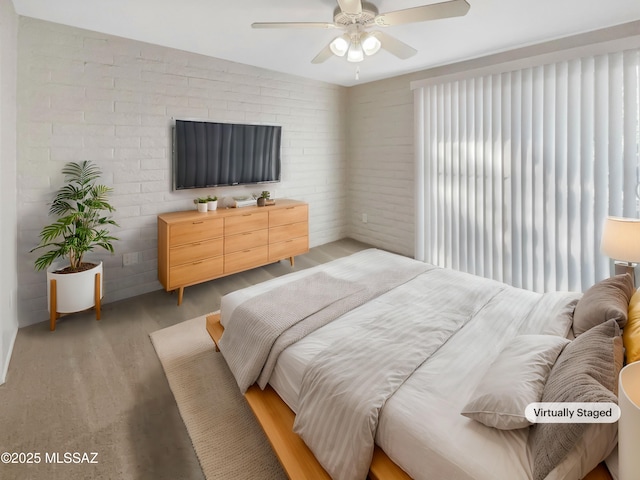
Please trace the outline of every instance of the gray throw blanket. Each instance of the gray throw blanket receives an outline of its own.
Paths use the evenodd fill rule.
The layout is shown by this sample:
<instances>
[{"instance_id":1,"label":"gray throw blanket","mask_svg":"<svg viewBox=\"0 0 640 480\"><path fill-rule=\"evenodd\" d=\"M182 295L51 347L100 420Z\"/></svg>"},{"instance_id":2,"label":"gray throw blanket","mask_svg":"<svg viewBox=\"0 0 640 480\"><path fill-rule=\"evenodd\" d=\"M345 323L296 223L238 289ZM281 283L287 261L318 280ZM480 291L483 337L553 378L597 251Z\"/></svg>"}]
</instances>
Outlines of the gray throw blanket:
<instances>
[{"instance_id":1,"label":"gray throw blanket","mask_svg":"<svg viewBox=\"0 0 640 480\"><path fill-rule=\"evenodd\" d=\"M235 309L219 343L219 347L243 394L259 378L263 389L270 377L278 357L285 348L324 325L334 320L345 313L432 268L428 265L416 263L410 267L397 270L382 268L364 282L340 279L323 272L318 272L281 286L245 301Z\"/></svg>"},{"instance_id":2,"label":"gray throw blanket","mask_svg":"<svg viewBox=\"0 0 640 480\"><path fill-rule=\"evenodd\" d=\"M444 269L436 269L413 280L425 286L419 289L428 300L429 310L416 309L413 305L398 305L370 316L357 316L349 321L358 330L352 336L336 341L331 348L319 353L307 367L303 377L294 429L303 439L323 466L334 480L366 480L372 457L379 413L390 396L427 360L458 331L474 318L483 308L504 290L504 285L474 278ZM460 295L460 280L467 280L464 290L465 295Z\"/></svg>"}]
</instances>

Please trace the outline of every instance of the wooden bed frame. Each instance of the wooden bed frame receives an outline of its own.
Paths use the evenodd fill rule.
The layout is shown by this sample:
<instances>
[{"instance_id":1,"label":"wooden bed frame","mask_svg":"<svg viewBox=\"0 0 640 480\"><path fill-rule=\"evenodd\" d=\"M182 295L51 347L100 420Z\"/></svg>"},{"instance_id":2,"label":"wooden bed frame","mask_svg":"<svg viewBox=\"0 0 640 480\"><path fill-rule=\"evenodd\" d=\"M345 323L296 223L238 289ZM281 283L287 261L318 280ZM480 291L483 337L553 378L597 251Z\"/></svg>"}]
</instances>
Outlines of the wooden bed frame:
<instances>
[{"instance_id":1,"label":"wooden bed frame","mask_svg":"<svg viewBox=\"0 0 640 480\"><path fill-rule=\"evenodd\" d=\"M270 386L262 390L255 384L245 392L245 397L270 442L272 447L289 478L297 480L331 480L329 474L324 470L311 451L299 436L293 432L293 426L295 414ZM396 464L376 445L371 464L368 479L373 480L411 480L411 477L407 474ZM206 328L215 345L216 351L219 351L218 342L225 328L220 324L220 313L214 313L207 316L206 321ZM601 463L582 480L613 480L605 465Z\"/></svg>"}]
</instances>

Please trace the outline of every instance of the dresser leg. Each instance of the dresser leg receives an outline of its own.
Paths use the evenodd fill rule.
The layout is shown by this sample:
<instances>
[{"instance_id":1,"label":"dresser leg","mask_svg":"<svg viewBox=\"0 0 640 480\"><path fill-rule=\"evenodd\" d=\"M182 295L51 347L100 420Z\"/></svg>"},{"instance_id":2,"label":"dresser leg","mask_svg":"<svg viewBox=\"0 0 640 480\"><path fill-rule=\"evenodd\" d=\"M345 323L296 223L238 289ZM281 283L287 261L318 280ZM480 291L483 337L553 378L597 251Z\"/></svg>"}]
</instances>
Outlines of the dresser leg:
<instances>
[{"instance_id":1,"label":"dresser leg","mask_svg":"<svg viewBox=\"0 0 640 480\"><path fill-rule=\"evenodd\" d=\"M182 302L183 299L184 287L179 287L178 292L178 298L177 305L180 306Z\"/></svg>"},{"instance_id":2,"label":"dresser leg","mask_svg":"<svg viewBox=\"0 0 640 480\"><path fill-rule=\"evenodd\" d=\"M294 267L294 257L292 256L290 257L289 258L291 267Z\"/></svg>"}]
</instances>

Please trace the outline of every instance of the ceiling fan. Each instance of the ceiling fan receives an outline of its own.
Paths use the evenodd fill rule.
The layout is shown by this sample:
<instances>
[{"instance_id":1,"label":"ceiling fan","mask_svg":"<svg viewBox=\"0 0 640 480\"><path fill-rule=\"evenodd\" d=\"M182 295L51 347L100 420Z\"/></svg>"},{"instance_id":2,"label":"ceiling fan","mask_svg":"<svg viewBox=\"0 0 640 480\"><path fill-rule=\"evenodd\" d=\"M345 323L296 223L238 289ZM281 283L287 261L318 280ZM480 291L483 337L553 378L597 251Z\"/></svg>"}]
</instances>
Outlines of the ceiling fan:
<instances>
[{"instance_id":1,"label":"ceiling fan","mask_svg":"<svg viewBox=\"0 0 640 480\"><path fill-rule=\"evenodd\" d=\"M401 41L378 30L370 30L374 27L386 27L451 17L464 16L468 11L470 7L466 0L452 0L380 14L375 6L361 0L337 0L338 6L334 12L333 23L325 22L257 22L252 24L252 28L306 28L339 29L345 32L335 38L311 60L315 64L324 62L333 55L340 57L346 56L348 62L362 62L365 56L373 55L382 48L401 59L406 59L416 54L417 50Z\"/></svg>"}]
</instances>

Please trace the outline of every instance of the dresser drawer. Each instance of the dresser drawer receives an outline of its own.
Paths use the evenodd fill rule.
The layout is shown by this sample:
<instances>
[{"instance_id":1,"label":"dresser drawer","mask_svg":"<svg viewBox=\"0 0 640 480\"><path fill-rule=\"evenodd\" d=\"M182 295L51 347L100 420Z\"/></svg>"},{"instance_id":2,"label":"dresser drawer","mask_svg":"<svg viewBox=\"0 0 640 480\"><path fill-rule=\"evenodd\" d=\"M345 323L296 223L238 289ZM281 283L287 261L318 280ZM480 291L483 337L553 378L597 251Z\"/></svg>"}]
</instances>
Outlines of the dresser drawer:
<instances>
[{"instance_id":1,"label":"dresser drawer","mask_svg":"<svg viewBox=\"0 0 640 480\"><path fill-rule=\"evenodd\" d=\"M236 252L241 250L245 250L261 246L265 246L268 244L269 234L269 230L265 229L262 229L230 236L224 236L224 250L225 254Z\"/></svg>"},{"instance_id":2,"label":"dresser drawer","mask_svg":"<svg viewBox=\"0 0 640 480\"><path fill-rule=\"evenodd\" d=\"M170 256L169 260L170 266L174 266L197 261L203 259L223 255L223 238L220 237L215 239L185 244L170 248Z\"/></svg>"},{"instance_id":3,"label":"dresser drawer","mask_svg":"<svg viewBox=\"0 0 640 480\"><path fill-rule=\"evenodd\" d=\"M273 227L269 229L269 243L272 244L281 242L295 238L304 236L308 236L308 222L303 222Z\"/></svg>"},{"instance_id":4,"label":"dresser drawer","mask_svg":"<svg viewBox=\"0 0 640 480\"><path fill-rule=\"evenodd\" d=\"M268 263L268 246L263 246L231 253L224 256L224 270L225 274L245 270L249 268L253 268Z\"/></svg>"},{"instance_id":5,"label":"dresser drawer","mask_svg":"<svg viewBox=\"0 0 640 480\"><path fill-rule=\"evenodd\" d=\"M270 211L269 214L269 227L273 227L288 224L302 222L306 222L308 219L308 205L298 205L296 206L288 207Z\"/></svg>"},{"instance_id":6,"label":"dresser drawer","mask_svg":"<svg viewBox=\"0 0 640 480\"><path fill-rule=\"evenodd\" d=\"M170 284L168 288L171 289L201 282L219 276L223 274L223 257L219 256L172 267L170 269Z\"/></svg>"},{"instance_id":7,"label":"dresser drawer","mask_svg":"<svg viewBox=\"0 0 640 480\"><path fill-rule=\"evenodd\" d=\"M240 233L264 229L268 228L268 212L261 212L255 213L245 213L225 218L225 223L224 228L225 232L225 236L234 235Z\"/></svg>"},{"instance_id":8,"label":"dresser drawer","mask_svg":"<svg viewBox=\"0 0 640 480\"><path fill-rule=\"evenodd\" d=\"M222 236L224 224L221 218L209 219L195 220L177 223L170 226L169 245L172 246L200 241Z\"/></svg>"},{"instance_id":9,"label":"dresser drawer","mask_svg":"<svg viewBox=\"0 0 640 480\"><path fill-rule=\"evenodd\" d=\"M282 242L271 244L269 246L269 261L271 262L298 255L308 252L308 236L304 236Z\"/></svg>"}]
</instances>

